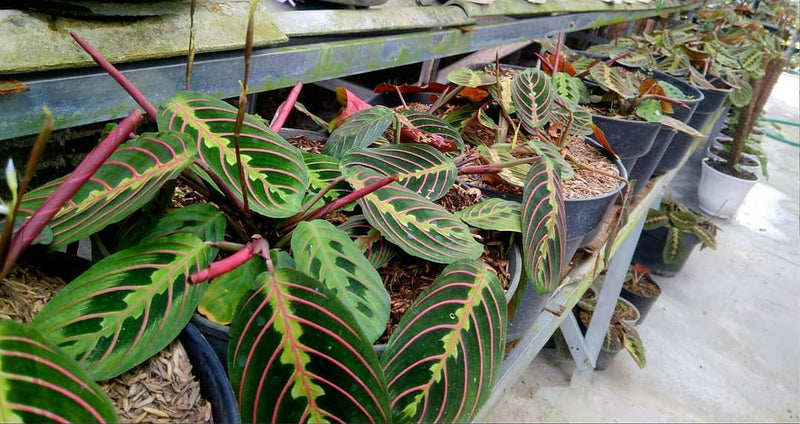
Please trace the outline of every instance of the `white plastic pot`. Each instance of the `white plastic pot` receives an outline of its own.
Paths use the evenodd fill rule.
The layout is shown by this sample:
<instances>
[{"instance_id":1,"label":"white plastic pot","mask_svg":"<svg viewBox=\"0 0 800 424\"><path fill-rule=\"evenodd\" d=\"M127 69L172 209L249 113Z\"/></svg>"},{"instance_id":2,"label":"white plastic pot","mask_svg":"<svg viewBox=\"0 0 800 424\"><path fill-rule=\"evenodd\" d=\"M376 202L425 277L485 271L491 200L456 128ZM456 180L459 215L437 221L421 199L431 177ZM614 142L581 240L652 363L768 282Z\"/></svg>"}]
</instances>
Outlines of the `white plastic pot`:
<instances>
[{"instance_id":1,"label":"white plastic pot","mask_svg":"<svg viewBox=\"0 0 800 424\"><path fill-rule=\"evenodd\" d=\"M759 180L747 180L731 176L716 170L708 164L709 158L705 158L702 163L702 168L701 177L698 189L699 202L699 206L702 211L707 214L713 216L726 219L732 216L742 203L750 190Z\"/></svg>"},{"instance_id":2,"label":"white plastic pot","mask_svg":"<svg viewBox=\"0 0 800 424\"><path fill-rule=\"evenodd\" d=\"M754 173L760 180L762 173L761 164L756 156L751 154L746 153L742 153L742 156L750 159L756 163L756 165L745 165L740 162L740 169L748 171ZM710 148L707 153L707 157L713 159L724 161L728 158L715 154Z\"/></svg>"}]
</instances>

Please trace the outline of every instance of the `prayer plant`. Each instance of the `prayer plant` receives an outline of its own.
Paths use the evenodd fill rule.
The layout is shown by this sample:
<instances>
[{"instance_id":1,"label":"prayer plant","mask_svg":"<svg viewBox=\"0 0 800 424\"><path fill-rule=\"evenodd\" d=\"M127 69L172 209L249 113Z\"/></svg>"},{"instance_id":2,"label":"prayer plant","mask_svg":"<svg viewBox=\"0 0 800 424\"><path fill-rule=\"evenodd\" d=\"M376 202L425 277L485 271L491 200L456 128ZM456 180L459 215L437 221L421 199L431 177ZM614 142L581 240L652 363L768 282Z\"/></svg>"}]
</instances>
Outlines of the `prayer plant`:
<instances>
[{"instance_id":1,"label":"prayer plant","mask_svg":"<svg viewBox=\"0 0 800 424\"><path fill-rule=\"evenodd\" d=\"M111 253L67 285L28 326L0 322L0 362L8 389L2 395L5 420L114 421L113 411L92 380L109 379L140 364L174 340L198 307L213 315L230 317L229 375L245 421L468 421L487 399L498 376L505 348L507 305L498 279L489 266L477 259L484 249L471 233L473 228L521 232L526 273L541 292L553 291L561 278L565 232L562 200L556 173L550 162L533 158L524 177L524 202L485 202L456 216L431 201L446 194L464 169L461 137L449 124L430 115L372 107L341 116L321 155L302 151L277 134L298 95L299 83L270 124L245 112L249 48L245 56L245 76L238 109L205 94L182 90L158 110L90 46L75 36L84 48L129 91L159 128L157 132L134 134L142 116L137 109L115 127L72 174L19 195L12 207L21 223L12 235L4 263L6 271L31 242L42 242L55 249L101 232L117 236L105 245ZM414 303L391 336L380 359L372 345L385 329L390 299L376 270L393 249L448 266ZM159 197L171 198L178 179L208 199L209 203L170 208ZM353 216L338 228L322 218L344 208ZM469 172L495 172L501 167L475 170Z\"/></svg>"}]
</instances>

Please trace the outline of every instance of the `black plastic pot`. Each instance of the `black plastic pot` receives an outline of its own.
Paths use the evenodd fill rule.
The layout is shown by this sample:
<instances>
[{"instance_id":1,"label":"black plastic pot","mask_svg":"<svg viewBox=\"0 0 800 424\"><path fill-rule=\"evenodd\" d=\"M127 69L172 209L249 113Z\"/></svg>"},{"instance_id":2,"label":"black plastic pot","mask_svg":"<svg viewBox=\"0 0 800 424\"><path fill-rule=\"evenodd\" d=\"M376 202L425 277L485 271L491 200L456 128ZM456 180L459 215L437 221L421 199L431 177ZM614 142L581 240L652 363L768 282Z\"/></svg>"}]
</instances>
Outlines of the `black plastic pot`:
<instances>
[{"instance_id":1,"label":"black plastic pot","mask_svg":"<svg viewBox=\"0 0 800 424\"><path fill-rule=\"evenodd\" d=\"M651 230L643 230L638 241L636 249L633 256L632 262L643 264L649 268L651 272L661 276L670 277L674 276L682 269L695 247L700 243L700 239L692 233L688 232L680 232L686 247L682 255L677 258L676 262L672 264L668 264L663 261L663 252L666 241L668 229L665 226Z\"/></svg>"},{"instance_id":2,"label":"black plastic pot","mask_svg":"<svg viewBox=\"0 0 800 424\"><path fill-rule=\"evenodd\" d=\"M633 186L633 192L634 196L639 194L653 175L668 152L672 155L680 153L673 166L677 164L691 145L691 138L687 136L690 142L684 149L681 144L682 151L677 147L671 147L678 135L684 135L662 125L656 136L652 147L649 152L638 159L630 172L629 179L637 181ZM691 109L687 109L677 106L673 107L674 112L672 117L686 123L698 105L704 99L702 93L694 87L666 74L656 72L656 77L678 87L690 100L684 101Z\"/></svg>"},{"instance_id":3,"label":"black plastic pot","mask_svg":"<svg viewBox=\"0 0 800 424\"><path fill-rule=\"evenodd\" d=\"M522 281L523 271L522 258L519 246L515 243L511 247L509 254L509 273L511 277L507 298L509 305L509 317L506 342L511 342L522 338L531 328L534 322L544 309L549 298L548 294L540 295L532 284L527 279Z\"/></svg>"},{"instance_id":4,"label":"black plastic pot","mask_svg":"<svg viewBox=\"0 0 800 424\"><path fill-rule=\"evenodd\" d=\"M630 120L614 118L592 114L592 122L602 130L612 149L620 158L626 170L630 173L634 165L638 158L646 154L652 147L656 136L660 128L660 124L646 121Z\"/></svg>"},{"instance_id":5,"label":"black plastic pot","mask_svg":"<svg viewBox=\"0 0 800 424\"><path fill-rule=\"evenodd\" d=\"M200 331L190 322L180 334L179 339L186 351L193 368L193 372L200 384L201 394L211 404L212 414L215 423L228 423L237 424L242 422L233 390L228 380L226 372L215 351Z\"/></svg>"},{"instance_id":6,"label":"black plastic pot","mask_svg":"<svg viewBox=\"0 0 800 424\"><path fill-rule=\"evenodd\" d=\"M567 239L566 258L570 259L578 249L587 245L591 242L601 228L600 224L625 185L621 183L616 190L599 196L581 199L565 199L565 203L567 230ZM622 178L628 178L625 168L621 161L615 160ZM585 142L602 151L608 155L596 141L587 138Z\"/></svg>"},{"instance_id":7,"label":"black plastic pot","mask_svg":"<svg viewBox=\"0 0 800 424\"><path fill-rule=\"evenodd\" d=\"M695 138L683 132L677 132L672 139L672 140L653 172L652 175L661 175L675 168L680 162L687 152L695 142ZM688 124L699 131L704 127L700 123L701 120L704 126L709 117L700 117L695 124L691 123L694 111L704 100L704 94L695 87L688 84L676 78L664 75L669 78L669 82L681 89L684 94L691 96L693 100L683 101L692 108L689 110L679 107L674 107L675 112L672 117Z\"/></svg>"},{"instance_id":8,"label":"black plastic pot","mask_svg":"<svg viewBox=\"0 0 800 424\"><path fill-rule=\"evenodd\" d=\"M647 314L660 295L662 289L650 278L645 278L648 282L653 284L658 290L658 294L649 297L640 295L630 291L623 286L619 296L627 300L635 306L639 310L640 316L636 323L637 325L642 323Z\"/></svg>"}]
</instances>

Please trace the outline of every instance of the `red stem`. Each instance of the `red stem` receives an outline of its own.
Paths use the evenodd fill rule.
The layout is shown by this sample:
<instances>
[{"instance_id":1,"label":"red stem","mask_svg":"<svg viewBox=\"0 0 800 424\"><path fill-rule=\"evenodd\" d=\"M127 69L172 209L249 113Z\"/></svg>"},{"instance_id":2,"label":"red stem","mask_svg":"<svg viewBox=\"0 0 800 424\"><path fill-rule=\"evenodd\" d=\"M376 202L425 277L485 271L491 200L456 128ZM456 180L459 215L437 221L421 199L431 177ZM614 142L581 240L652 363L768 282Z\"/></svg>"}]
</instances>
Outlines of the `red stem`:
<instances>
[{"instance_id":1,"label":"red stem","mask_svg":"<svg viewBox=\"0 0 800 424\"><path fill-rule=\"evenodd\" d=\"M319 218L350 203L359 199L397 180L398 175L392 175L372 183L358 190L354 191L319 208L309 213L303 217L294 221L284 228L281 228L281 233L287 233L291 231L296 227L298 222L303 221L308 221Z\"/></svg>"},{"instance_id":2,"label":"red stem","mask_svg":"<svg viewBox=\"0 0 800 424\"><path fill-rule=\"evenodd\" d=\"M11 242L3 270L3 274L7 273L10 268L24 251L36 238L62 207L83 185L99 168L104 162L128 136L142 120L142 115L138 109L134 109L106 138L97 145L55 191L47 199L26 223L20 228Z\"/></svg>"},{"instance_id":3,"label":"red stem","mask_svg":"<svg viewBox=\"0 0 800 424\"><path fill-rule=\"evenodd\" d=\"M74 32L70 30L70 34L81 47L91 56L93 60L117 82L144 110L153 120L157 119L158 114L157 110L137 88L118 70L102 56L100 52Z\"/></svg>"},{"instance_id":4,"label":"red stem","mask_svg":"<svg viewBox=\"0 0 800 424\"><path fill-rule=\"evenodd\" d=\"M499 173L502 169L495 167L490 166L492 165L479 165L481 166L466 167L458 170L459 174L480 174L495 173Z\"/></svg>"},{"instance_id":5,"label":"red stem","mask_svg":"<svg viewBox=\"0 0 800 424\"><path fill-rule=\"evenodd\" d=\"M557 37L557 43L554 61L553 66L553 75L554 75L559 72L558 68L562 46L562 37L563 33L559 33Z\"/></svg>"},{"instance_id":6,"label":"red stem","mask_svg":"<svg viewBox=\"0 0 800 424\"><path fill-rule=\"evenodd\" d=\"M244 248L225 258L211 263L208 267L189 276L189 280L191 284L198 284L210 280L233 270L242 265L257 254L251 241Z\"/></svg>"},{"instance_id":7,"label":"red stem","mask_svg":"<svg viewBox=\"0 0 800 424\"><path fill-rule=\"evenodd\" d=\"M282 129L287 119L289 114L294 107L296 103L303 85L300 81L297 81L287 98L281 105L278 110L275 118L271 124L270 127L273 131L278 132Z\"/></svg>"},{"instance_id":8,"label":"red stem","mask_svg":"<svg viewBox=\"0 0 800 424\"><path fill-rule=\"evenodd\" d=\"M649 94L643 97L647 98L651 98L663 101L667 101L668 102L679 106L686 109L691 109L691 107L682 102L678 100L667 97L662 95L653 94Z\"/></svg>"},{"instance_id":9,"label":"red stem","mask_svg":"<svg viewBox=\"0 0 800 424\"><path fill-rule=\"evenodd\" d=\"M546 57L537 52L535 54L538 58L543 66L548 68L552 76L554 73L553 68L554 70L553 66Z\"/></svg>"}]
</instances>

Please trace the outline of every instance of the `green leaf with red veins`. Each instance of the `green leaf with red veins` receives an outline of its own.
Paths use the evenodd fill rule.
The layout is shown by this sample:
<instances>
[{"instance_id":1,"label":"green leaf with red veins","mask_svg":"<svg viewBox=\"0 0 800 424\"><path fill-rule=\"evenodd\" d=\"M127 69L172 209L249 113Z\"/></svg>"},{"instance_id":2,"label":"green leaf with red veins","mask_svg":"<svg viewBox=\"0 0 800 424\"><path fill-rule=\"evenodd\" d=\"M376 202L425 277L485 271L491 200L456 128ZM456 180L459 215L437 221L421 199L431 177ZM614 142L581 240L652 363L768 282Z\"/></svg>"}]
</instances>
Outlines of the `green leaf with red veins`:
<instances>
[{"instance_id":1,"label":"green leaf with red veins","mask_svg":"<svg viewBox=\"0 0 800 424\"><path fill-rule=\"evenodd\" d=\"M499 83L499 91L497 84L493 84L487 87L488 90L494 100L510 115L516 113L516 107L514 104L511 93L512 89L511 88L513 78L509 76L501 76Z\"/></svg>"},{"instance_id":2,"label":"green leaf with red veins","mask_svg":"<svg viewBox=\"0 0 800 424\"><path fill-rule=\"evenodd\" d=\"M117 422L118 418L110 401L103 391L76 362L46 340L44 336L33 328L11 320L0 320L0 422Z\"/></svg>"},{"instance_id":3,"label":"green leaf with red veins","mask_svg":"<svg viewBox=\"0 0 800 424\"><path fill-rule=\"evenodd\" d=\"M100 231L107 226L121 220L153 199L164 184L178 176L182 170L193 161L196 149L190 139L184 134L173 132L160 133L147 133L123 144L110 156L92 176L58 212L49 225L53 232L52 248L56 249ZM20 216L30 216L41 206L49 195L57 189L66 177L51 182L27 193L23 198L20 207Z\"/></svg>"},{"instance_id":4,"label":"green leaf with red veins","mask_svg":"<svg viewBox=\"0 0 800 424\"><path fill-rule=\"evenodd\" d=\"M397 422L468 422L487 400L498 377L504 354L506 331L507 304L497 276L486 264L474 260L462 260L449 265L427 290L423 292L407 312L391 337L381 358L392 402L392 417Z\"/></svg>"},{"instance_id":5,"label":"green leaf with red veins","mask_svg":"<svg viewBox=\"0 0 800 424\"><path fill-rule=\"evenodd\" d=\"M294 269L277 269L274 274L263 273L256 279L259 289L244 299L231 325L228 353L228 368L230 379L240 407L243 422L389 422L389 403L384 377L372 344L355 322L353 316L337 296L322 283Z\"/></svg>"},{"instance_id":6,"label":"green leaf with red veins","mask_svg":"<svg viewBox=\"0 0 800 424\"><path fill-rule=\"evenodd\" d=\"M589 73L593 80L605 90L613 92L625 99L630 99L635 97L636 95L635 91L629 87L625 76L617 68L613 68L602 62L591 68Z\"/></svg>"},{"instance_id":7,"label":"green leaf with red veins","mask_svg":"<svg viewBox=\"0 0 800 424\"><path fill-rule=\"evenodd\" d=\"M194 235L182 233L153 240L119 252L100 261L73 281L55 296L35 318L33 325L51 341L80 363L95 380L103 380L112 378L148 359L172 342L188 322L200 301L205 284L190 285L186 277L193 272L206 267L211 261L210 248Z\"/></svg>"},{"instance_id":8,"label":"green leaf with red veins","mask_svg":"<svg viewBox=\"0 0 800 424\"><path fill-rule=\"evenodd\" d=\"M353 149L359 149L367 147L378 139L387 130L394 120L394 111L383 106L378 105L367 109L361 110L352 115L342 124L332 132L323 149L323 153L340 159L344 154Z\"/></svg>"},{"instance_id":9,"label":"green leaf with red veins","mask_svg":"<svg viewBox=\"0 0 800 424\"><path fill-rule=\"evenodd\" d=\"M517 114L526 130L532 133L541 128L549 121L555 95L550 78L545 72L537 69L529 68L515 76L512 81L511 88L511 96L515 105L517 110Z\"/></svg>"},{"instance_id":10,"label":"green leaf with red veins","mask_svg":"<svg viewBox=\"0 0 800 424\"><path fill-rule=\"evenodd\" d=\"M559 180L550 162L540 161L531 165L527 178L523 194L522 211L522 238L523 264L525 272L540 294L552 292L561 281L561 274L567 263L568 258L565 258L566 242L566 214Z\"/></svg>"},{"instance_id":11,"label":"green leaf with red veins","mask_svg":"<svg viewBox=\"0 0 800 424\"><path fill-rule=\"evenodd\" d=\"M339 225L339 228L347 232L350 237L356 244L359 249L376 269L386 264L397 252L396 247L385 239L380 232L370 225L363 215L356 215L349 218L343 223Z\"/></svg>"},{"instance_id":12,"label":"green leaf with red veins","mask_svg":"<svg viewBox=\"0 0 800 424\"><path fill-rule=\"evenodd\" d=\"M341 177L340 164L339 159L329 156L321 154L312 154L303 152L303 157L309 172L309 183L308 192L304 199L304 204L311 200L316 195L331 184L336 178ZM350 187L344 182L340 182L325 194L319 202L311 207L312 210L323 205L350 193ZM348 210L353 210L351 205Z\"/></svg>"},{"instance_id":13,"label":"green leaf with red veins","mask_svg":"<svg viewBox=\"0 0 800 424\"><path fill-rule=\"evenodd\" d=\"M518 160L509 152L512 148L511 144L505 143L496 143L490 147L485 145L478 146L478 152L483 159L492 164L504 163ZM525 177L529 168L528 164L523 164L514 166L502 168L498 175L506 182L512 185L519 187L524 186Z\"/></svg>"},{"instance_id":14,"label":"green leaf with red veins","mask_svg":"<svg viewBox=\"0 0 800 424\"><path fill-rule=\"evenodd\" d=\"M451 263L460 259L475 259L483 253L483 246L475 240L466 224L438 205L396 183L392 183L358 200L367 221L380 232L385 238L410 255L437 263ZM348 182L357 190L384 178L372 170L359 166L346 167L343 173Z\"/></svg>"},{"instance_id":15,"label":"green leaf with red veins","mask_svg":"<svg viewBox=\"0 0 800 424\"><path fill-rule=\"evenodd\" d=\"M240 152L249 206L252 211L265 216L279 218L292 216L300 210L308 183L308 173L300 151L265 125L262 121L251 115L245 115L240 138ZM228 187L239 199L243 199L234 142L234 129L238 110L224 101L200 93L190 92L178 92L158 116L159 128L186 132L196 143L200 158ZM212 180L201 173L208 181Z\"/></svg>"},{"instance_id":16,"label":"green leaf with red veins","mask_svg":"<svg viewBox=\"0 0 800 424\"><path fill-rule=\"evenodd\" d=\"M491 198L461 210L455 213L455 215L471 226L479 229L495 231L500 231L521 232L521 205L519 202L511 201L495 198Z\"/></svg>"},{"instance_id":17,"label":"green leaf with red veins","mask_svg":"<svg viewBox=\"0 0 800 424\"><path fill-rule=\"evenodd\" d=\"M315 220L308 222L301 222L293 232L291 243L297 270L325 283L348 308L369 340L374 342L385 332L390 312L390 298L379 274L362 253L346 232L323 220Z\"/></svg>"},{"instance_id":18,"label":"green leaf with red veins","mask_svg":"<svg viewBox=\"0 0 800 424\"><path fill-rule=\"evenodd\" d=\"M384 176L399 175L398 183L412 191L430 200L438 200L448 192L455 181L457 176L457 170L453 160L431 146L420 144L402 144L351 151L342 158L342 166L346 167L358 165L371 169Z\"/></svg>"}]
</instances>

